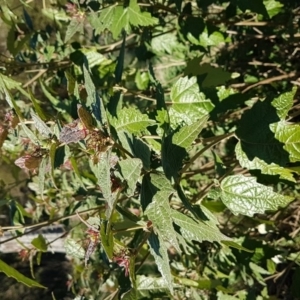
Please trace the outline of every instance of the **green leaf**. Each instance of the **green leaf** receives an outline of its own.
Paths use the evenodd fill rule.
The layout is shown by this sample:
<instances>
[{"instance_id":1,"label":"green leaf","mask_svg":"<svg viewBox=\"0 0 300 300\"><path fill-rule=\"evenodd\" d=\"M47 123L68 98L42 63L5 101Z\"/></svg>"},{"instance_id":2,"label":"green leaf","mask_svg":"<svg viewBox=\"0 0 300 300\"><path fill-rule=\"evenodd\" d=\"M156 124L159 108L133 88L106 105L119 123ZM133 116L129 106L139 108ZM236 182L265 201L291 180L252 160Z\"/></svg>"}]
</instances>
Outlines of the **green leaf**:
<instances>
[{"instance_id":1,"label":"green leaf","mask_svg":"<svg viewBox=\"0 0 300 300\"><path fill-rule=\"evenodd\" d=\"M120 169L121 169L121 173L123 177L126 181L128 186L127 190L127 194L129 195L133 195L136 188L136 184L140 176L142 167L142 163L140 159L134 158L130 158L123 160L119 161Z\"/></svg>"},{"instance_id":2,"label":"green leaf","mask_svg":"<svg viewBox=\"0 0 300 300\"><path fill-rule=\"evenodd\" d=\"M203 116L200 120L192 124L187 126L183 126L180 130L173 135L172 140L172 144L185 148L186 148L190 147L193 141L197 138L201 131L205 126L207 122L208 118L209 117Z\"/></svg>"},{"instance_id":3,"label":"green leaf","mask_svg":"<svg viewBox=\"0 0 300 300\"><path fill-rule=\"evenodd\" d=\"M106 215L106 219L110 219L112 213L115 205L115 199L111 191L110 165L110 157L111 151L107 151L103 153L102 152L97 164L94 165L91 161L90 164L92 172L95 174L98 184L100 188L104 198L107 204Z\"/></svg>"},{"instance_id":4,"label":"green leaf","mask_svg":"<svg viewBox=\"0 0 300 300\"><path fill-rule=\"evenodd\" d=\"M50 166L51 168L50 173L51 177L54 187L56 187L57 189L55 181L54 172L55 168L60 166L63 162L65 153L64 150L65 149L64 146L59 148L56 147L59 145L57 142L52 142L50 146L49 153Z\"/></svg>"},{"instance_id":5,"label":"green leaf","mask_svg":"<svg viewBox=\"0 0 300 300\"><path fill-rule=\"evenodd\" d=\"M152 202L146 207L145 214L152 222L155 234L159 232L159 236L161 241L170 243L180 253L181 251L177 239L176 233L173 226L173 221L171 216L172 214L172 210L170 207L169 202L170 192L166 191L158 191L153 198Z\"/></svg>"},{"instance_id":6,"label":"green leaf","mask_svg":"<svg viewBox=\"0 0 300 300\"><path fill-rule=\"evenodd\" d=\"M263 15L264 17L268 19L268 13L265 6L263 2L263 0L250 1L238 0L237 3L240 9L244 12L247 10Z\"/></svg>"},{"instance_id":7,"label":"green leaf","mask_svg":"<svg viewBox=\"0 0 300 300\"><path fill-rule=\"evenodd\" d=\"M146 12L141 12L136 0L131 0L128 7L123 7L120 5L116 4L103 9L100 14L100 16L96 13L92 13L89 18L90 22L96 30L96 34L100 34L102 32L106 29L110 30L113 34L113 38L117 38L123 29L129 34L131 30L131 26L150 26L154 25L158 23L158 19L152 17L150 13Z\"/></svg>"},{"instance_id":8,"label":"green leaf","mask_svg":"<svg viewBox=\"0 0 300 300\"><path fill-rule=\"evenodd\" d=\"M185 148L176 145L172 142L174 134L172 133L164 138L162 142L161 157L163 169L167 178L169 179L173 178L176 180L179 176L178 172L182 167L183 163L183 159L187 156L187 152Z\"/></svg>"},{"instance_id":9,"label":"green leaf","mask_svg":"<svg viewBox=\"0 0 300 300\"><path fill-rule=\"evenodd\" d=\"M20 109L13 98L9 90L11 89L18 88L19 86L16 82L8 78L7 76L3 75L0 72L0 96L2 92L5 96L5 98L10 107L15 110L16 113L20 119L21 121L23 118L22 114L20 110Z\"/></svg>"},{"instance_id":10,"label":"green leaf","mask_svg":"<svg viewBox=\"0 0 300 300\"><path fill-rule=\"evenodd\" d=\"M206 279L194 280L187 278L175 276L177 282L182 285L186 286L193 287L200 289L206 290L210 290L214 289L219 286L222 286L222 282L220 280Z\"/></svg>"},{"instance_id":11,"label":"green leaf","mask_svg":"<svg viewBox=\"0 0 300 300\"><path fill-rule=\"evenodd\" d=\"M116 66L115 69L115 73L114 71L115 77L115 82L116 84L120 84L122 79L122 75L124 70L125 49L126 41L126 32L123 31L122 33L123 39L119 53Z\"/></svg>"},{"instance_id":12,"label":"green leaf","mask_svg":"<svg viewBox=\"0 0 300 300\"><path fill-rule=\"evenodd\" d=\"M231 239L222 234L216 225L213 225L214 221L206 222L198 222L186 215L172 209L172 218L174 222L180 227L180 231L183 237L188 241L194 240L199 242L206 241L215 242L215 241L219 242Z\"/></svg>"},{"instance_id":13,"label":"green leaf","mask_svg":"<svg viewBox=\"0 0 300 300\"><path fill-rule=\"evenodd\" d=\"M289 153L289 157L291 162L295 162L300 160L300 125L298 124L290 124L284 121L282 121L271 125L271 129L275 134L275 138L279 140L280 142L284 143L284 149Z\"/></svg>"},{"instance_id":14,"label":"green leaf","mask_svg":"<svg viewBox=\"0 0 300 300\"><path fill-rule=\"evenodd\" d=\"M90 70L89 72L87 61L85 61L85 62L83 65L83 69L85 85L86 90L88 95L87 99L86 104L87 107L91 107L93 103L94 105L96 101L96 91L95 86L90 75Z\"/></svg>"},{"instance_id":15,"label":"green leaf","mask_svg":"<svg viewBox=\"0 0 300 300\"><path fill-rule=\"evenodd\" d=\"M35 95L33 95L31 90L27 91L29 92L30 98L33 104L35 111L40 118L44 121L48 120L47 119L47 117L40 105L38 101L34 96Z\"/></svg>"},{"instance_id":16,"label":"green leaf","mask_svg":"<svg viewBox=\"0 0 300 300\"><path fill-rule=\"evenodd\" d=\"M278 14L282 11L282 7L284 7L284 5L278 1L272 0L264 0L263 3L267 11L270 18L271 18Z\"/></svg>"},{"instance_id":17,"label":"green leaf","mask_svg":"<svg viewBox=\"0 0 300 300\"><path fill-rule=\"evenodd\" d=\"M271 188L261 184L257 183L255 178L251 177L247 177L242 175L227 176L221 183L221 198L224 204L235 214L241 214L249 216L252 216L256 213L263 213L269 210L273 211L278 209L280 207L284 207L290 203L294 199L293 197L285 196L273 192Z\"/></svg>"},{"instance_id":18,"label":"green leaf","mask_svg":"<svg viewBox=\"0 0 300 300\"><path fill-rule=\"evenodd\" d=\"M297 87L293 87L292 91L281 94L279 97L275 98L272 102L272 106L273 106L276 108L278 116L279 116L281 120L284 120L287 116L289 111L292 107L293 105L294 97L297 91Z\"/></svg>"},{"instance_id":19,"label":"green leaf","mask_svg":"<svg viewBox=\"0 0 300 300\"><path fill-rule=\"evenodd\" d=\"M132 143L133 143L132 148L133 152L135 157L140 159L141 160L143 164L143 168L146 170L150 170L150 165L151 151L148 145L141 140L141 139L134 137L133 136Z\"/></svg>"},{"instance_id":20,"label":"green leaf","mask_svg":"<svg viewBox=\"0 0 300 300\"><path fill-rule=\"evenodd\" d=\"M233 241L222 241L221 243L227 246L240 250L252 253L255 251L251 250L250 250Z\"/></svg>"},{"instance_id":21,"label":"green leaf","mask_svg":"<svg viewBox=\"0 0 300 300\"><path fill-rule=\"evenodd\" d=\"M269 164L268 164L262 160L256 157L252 160L249 160L247 156L241 147L241 143L239 142L238 142L235 148L236 157L239 161L240 165L244 168L246 168L249 170L260 170L262 174L271 175L279 175L280 178L286 180L293 182L296 182L294 177L293 176L293 172L289 169L287 169L273 163Z\"/></svg>"},{"instance_id":22,"label":"green leaf","mask_svg":"<svg viewBox=\"0 0 300 300\"><path fill-rule=\"evenodd\" d=\"M64 246L66 251L66 254L72 257L75 257L80 259L84 259L85 255L85 251L78 241L75 240L71 238L66 238L64 242Z\"/></svg>"},{"instance_id":23,"label":"green leaf","mask_svg":"<svg viewBox=\"0 0 300 300\"><path fill-rule=\"evenodd\" d=\"M147 89L149 85L149 76L148 72L142 72L141 70L137 70L135 77L135 83L138 89L143 91Z\"/></svg>"},{"instance_id":24,"label":"green leaf","mask_svg":"<svg viewBox=\"0 0 300 300\"><path fill-rule=\"evenodd\" d=\"M104 222L102 225L101 223L100 230L101 244L108 258L111 259L113 258L114 240L113 236L113 232L110 230L109 230L107 235L107 233L106 227Z\"/></svg>"},{"instance_id":25,"label":"green leaf","mask_svg":"<svg viewBox=\"0 0 300 300\"><path fill-rule=\"evenodd\" d=\"M50 129L44 122L41 118L32 111L31 110L31 115L34 122L34 124L36 128L42 136L47 137L45 138L50 138L53 134Z\"/></svg>"},{"instance_id":26,"label":"green leaf","mask_svg":"<svg viewBox=\"0 0 300 300\"><path fill-rule=\"evenodd\" d=\"M38 176L39 180L38 184L39 188L39 192L43 200L44 197L43 194L44 194L45 178L46 171L48 159L48 157L43 157L43 158L39 166L39 172Z\"/></svg>"},{"instance_id":27,"label":"green leaf","mask_svg":"<svg viewBox=\"0 0 300 300\"><path fill-rule=\"evenodd\" d=\"M150 252L154 258L158 268L162 276L163 281L164 281L163 285L168 287L168 288L173 295L173 281L172 277L167 249L160 235L159 234L157 235L152 232L149 238L148 239L148 244L150 248Z\"/></svg>"},{"instance_id":28,"label":"green leaf","mask_svg":"<svg viewBox=\"0 0 300 300\"><path fill-rule=\"evenodd\" d=\"M25 123L20 120L21 126L23 130L27 136L31 141L33 143L37 145L39 145L39 140L35 134L24 124Z\"/></svg>"},{"instance_id":29,"label":"green leaf","mask_svg":"<svg viewBox=\"0 0 300 300\"><path fill-rule=\"evenodd\" d=\"M78 32L81 34L85 33L84 32L84 24L83 20L85 19L79 19L76 17L75 17L71 19L71 21L68 26L67 29L65 37L65 43L69 41L74 35L77 31Z\"/></svg>"},{"instance_id":30,"label":"green leaf","mask_svg":"<svg viewBox=\"0 0 300 300\"><path fill-rule=\"evenodd\" d=\"M37 249L43 252L47 252L48 247L45 239L40 233L38 236L39 237L34 238L31 242L32 245Z\"/></svg>"},{"instance_id":31,"label":"green leaf","mask_svg":"<svg viewBox=\"0 0 300 300\"><path fill-rule=\"evenodd\" d=\"M203 93L199 92L199 88L197 82L196 77L189 78L185 77L180 79L172 86L170 97L173 103L169 111L172 127L175 128L184 121L188 126L196 122L209 114L209 113L214 107L210 100L206 98Z\"/></svg>"},{"instance_id":32,"label":"green leaf","mask_svg":"<svg viewBox=\"0 0 300 300\"><path fill-rule=\"evenodd\" d=\"M284 144L279 142L275 137L270 128L270 124L274 123L279 121L275 108L271 105L270 100L266 99L263 102L259 101L249 110L243 114L237 129L236 134L241 142L242 149L246 154L249 160L252 160L256 157L264 161L268 164L274 163L283 166L290 161L289 160L288 154L283 148Z\"/></svg>"},{"instance_id":33,"label":"green leaf","mask_svg":"<svg viewBox=\"0 0 300 300\"><path fill-rule=\"evenodd\" d=\"M121 12L120 7L119 9L118 4L115 4L101 10L100 16L96 13L91 13L89 17L89 20L91 24L95 30L95 34L99 34L103 32L106 28L107 29L111 30L111 27L115 20L115 16Z\"/></svg>"},{"instance_id":34,"label":"green leaf","mask_svg":"<svg viewBox=\"0 0 300 300\"><path fill-rule=\"evenodd\" d=\"M164 293L169 294L169 288L166 282L163 278L151 277L150 276L138 275L136 279L137 290L139 298L138 299L144 298L146 297L151 299L153 295L157 294L161 294Z\"/></svg>"},{"instance_id":35,"label":"green leaf","mask_svg":"<svg viewBox=\"0 0 300 300\"><path fill-rule=\"evenodd\" d=\"M29 287L33 287L46 288L46 287L31 279L18 272L18 271L11 267L1 260L0 261L0 272L2 272L6 274L6 276L11 277L12 277L18 281L19 282Z\"/></svg>"},{"instance_id":36,"label":"green leaf","mask_svg":"<svg viewBox=\"0 0 300 300\"><path fill-rule=\"evenodd\" d=\"M225 71L221 68L220 67L218 68L214 67L207 63L203 64L202 62L202 58L195 58L188 62L188 63L186 68L184 72L185 75L190 75L197 76L201 75L201 80L202 78L201 85L203 87L214 87L219 86L224 84L229 80L231 79L231 73Z\"/></svg>"},{"instance_id":37,"label":"green leaf","mask_svg":"<svg viewBox=\"0 0 300 300\"><path fill-rule=\"evenodd\" d=\"M39 83L42 89L43 93L47 98L53 105L58 111L64 112L64 110L60 109L58 106L60 102L58 99L57 99L50 93L45 85L42 80L39 80Z\"/></svg>"},{"instance_id":38,"label":"green leaf","mask_svg":"<svg viewBox=\"0 0 300 300\"><path fill-rule=\"evenodd\" d=\"M213 32L209 34L207 31L205 31L201 33L199 41L199 45L205 48L207 48L210 46L217 46L225 42L224 36L223 36L222 32L218 31Z\"/></svg>"},{"instance_id":39,"label":"green leaf","mask_svg":"<svg viewBox=\"0 0 300 300\"><path fill-rule=\"evenodd\" d=\"M146 12L141 12L136 0L131 0L128 7L122 7L118 6L114 12L113 21L110 28L109 28L112 32L114 38L117 38L123 29L129 34L131 30L131 26L152 26L158 24L158 19L152 17L150 13Z\"/></svg>"},{"instance_id":40,"label":"green leaf","mask_svg":"<svg viewBox=\"0 0 300 300\"><path fill-rule=\"evenodd\" d=\"M152 126L155 125L155 121L149 119L147 115L146 114L142 114L141 112L134 108L124 108L118 112L118 114L117 118L111 118L111 122L110 122L117 132L126 130L130 133L134 134L138 134L145 130L148 126Z\"/></svg>"},{"instance_id":41,"label":"green leaf","mask_svg":"<svg viewBox=\"0 0 300 300\"><path fill-rule=\"evenodd\" d=\"M70 71L66 70L64 73L67 80L67 90L69 95L75 95L78 99L79 97L78 88L78 84L72 73Z\"/></svg>"}]
</instances>

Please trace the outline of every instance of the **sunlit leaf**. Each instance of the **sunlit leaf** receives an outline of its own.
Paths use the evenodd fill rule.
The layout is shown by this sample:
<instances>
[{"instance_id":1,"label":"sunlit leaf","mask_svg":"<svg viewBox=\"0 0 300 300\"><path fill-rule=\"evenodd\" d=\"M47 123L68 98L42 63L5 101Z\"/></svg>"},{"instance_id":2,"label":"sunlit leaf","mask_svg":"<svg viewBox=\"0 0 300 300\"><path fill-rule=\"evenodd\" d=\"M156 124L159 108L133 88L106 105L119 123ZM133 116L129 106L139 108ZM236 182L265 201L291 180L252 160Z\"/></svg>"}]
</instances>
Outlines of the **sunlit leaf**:
<instances>
[{"instance_id":1,"label":"sunlit leaf","mask_svg":"<svg viewBox=\"0 0 300 300\"><path fill-rule=\"evenodd\" d=\"M169 204L169 199L170 193L166 191L160 191L155 194L153 199L151 203L147 207L145 211L145 215L151 220L154 228L154 232L159 232L160 241L168 242L180 253L181 251L178 243L176 234L175 230L173 226L172 211Z\"/></svg>"},{"instance_id":2,"label":"sunlit leaf","mask_svg":"<svg viewBox=\"0 0 300 300\"><path fill-rule=\"evenodd\" d=\"M295 86L292 90L292 91L281 94L280 96L276 98L272 101L272 105L276 108L278 116L281 118L279 119L285 119L287 116L290 109L292 108L293 104L294 97L297 90L297 89Z\"/></svg>"},{"instance_id":3,"label":"sunlit leaf","mask_svg":"<svg viewBox=\"0 0 300 300\"><path fill-rule=\"evenodd\" d=\"M38 237L34 238L31 242L32 245L37 249L43 252L47 252L48 247L45 239L43 236L44 235L39 234Z\"/></svg>"},{"instance_id":4,"label":"sunlit leaf","mask_svg":"<svg viewBox=\"0 0 300 300\"><path fill-rule=\"evenodd\" d=\"M152 232L148 240L148 244L150 248L150 252L154 258L158 268L162 276L163 281L162 286L167 286L171 293L173 293L173 280L170 267L168 255L167 248L159 234L157 235L153 233Z\"/></svg>"},{"instance_id":5,"label":"sunlit leaf","mask_svg":"<svg viewBox=\"0 0 300 300\"><path fill-rule=\"evenodd\" d=\"M262 160L256 157L252 160L249 160L247 156L243 150L242 150L240 142L236 145L235 151L237 159L238 159L241 166L250 170L260 170L262 174L273 175L279 175L280 178L286 180L290 181L295 182L295 177L294 179L293 173L290 169L284 168L278 165L274 164L275 163L268 164Z\"/></svg>"},{"instance_id":6,"label":"sunlit leaf","mask_svg":"<svg viewBox=\"0 0 300 300\"><path fill-rule=\"evenodd\" d=\"M206 124L208 119L205 115L200 120L192 124L187 126L183 126L180 130L173 135L172 139L172 143L175 145L185 148L190 147L192 143L198 136Z\"/></svg>"},{"instance_id":7,"label":"sunlit leaf","mask_svg":"<svg viewBox=\"0 0 300 300\"><path fill-rule=\"evenodd\" d=\"M233 175L225 178L221 183L221 198L224 204L235 214L244 214L242 215L252 216L256 213L264 213L265 211L272 210L270 211L276 210L280 207L284 207L290 203L294 198L292 197L281 195L277 193L273 192L272 188L261 184L257 183L255 178L251 177L247 177L242 175Z\"/></svg>"},{"instance_id":8,"label":"sunlit leaf","mask_svg":"<svg viewBox=\"0 0 300 300\"><path fill-rule=\"evenodd\" d=\"M280 142L284 143L284 148L289 154L290 161L295 162L300 160L300 125L298 124L289 124L284 121L282 121L275 124L272 124L271 127L272 130L275 134L275 138L279 140Z\"/></svg>"},{"instance_id":9,"label":"sunlit leaf","mask_svg":"<svg viewBox=\"0 0 300 300\"><path fill-rule=\"evenodd\" d=\"M142 114L141 112L134 108L124 108L118 112L118 114L117 118L112 118L111 120L111 124L117 131L121 131L125 130L133 134L139 134L149 126L155 125L155 121L149 119L147 115L146 114Z\"/></svg>"},{"instance_id":10,"label":"sunlit leaf","mask_svg":"<svg viewBox=\"0 0 300 300\"><path fill-rule=\"evenodd\" d=\"M17 281L26 285L30 287L33 287L46 288L46 287L31 279L18 272L18 271L11 267L1 260L0 261L0 272L2 272L6 274L6 276L11 277L12 277L17 280Z\"/></svg>"},{"instance_id":11,"label":"sunlit leaf","mask_svg":"<svg viewBox=\"0 0 300 300\"><path fill-rule=\"evenodd\" d=\"M171 216L174 222L180 227L180 231L183 237L188 241L194 240L195 241L201 242L205 240L212 242L216 241L220 242L224 240L231 240L221 233L217 226L212 226L212 224L207 224L204 222L197 222L193 219L188 216L174 210L172 210Z\"/></svg>"},{"instance_id":12,"label":"sunlit leaf","mask_svg":"<svg viewBox=\"0 0 300 300\"><path fill-rule=\"evenodd\" d=\"M209 114L209 113L214 107L211 101L205 97L205 95L199 91L199 87L197 83L196 77L185 77L179 79L172 87L170 97L173 103L169 111L172 126L174 127L183 122L190 125L196 122Z\"/></svg>"},{"instance_id":13,"label":"sunlit leaf","mask_svg":"<svg viewBox=\"0 0 300 300\"><path fill-rule=\"evenodd\" d=\"M136 184L141 172L142 167L142 163L140 159L133 158L129 158L125 160L121 160L119 163L121 171L121 173L123 177L126 181L128 186L127 191L128 195L133 195L136 188Z\"/></svg>"},{"instance_id":14,"label":"sunlit leaf","mask_svg":"<svg viewBox=\"0 0 300 300\"><path fill-rule=\"evenodd\" d=\"M34 124L36 128L39 132L42 135L47 138L51 137L52 135L52 133L50 129L44 122L41 118L32 111L31 110L31 115L33 119L34 123Z\"/></svg>"}]
</instances>

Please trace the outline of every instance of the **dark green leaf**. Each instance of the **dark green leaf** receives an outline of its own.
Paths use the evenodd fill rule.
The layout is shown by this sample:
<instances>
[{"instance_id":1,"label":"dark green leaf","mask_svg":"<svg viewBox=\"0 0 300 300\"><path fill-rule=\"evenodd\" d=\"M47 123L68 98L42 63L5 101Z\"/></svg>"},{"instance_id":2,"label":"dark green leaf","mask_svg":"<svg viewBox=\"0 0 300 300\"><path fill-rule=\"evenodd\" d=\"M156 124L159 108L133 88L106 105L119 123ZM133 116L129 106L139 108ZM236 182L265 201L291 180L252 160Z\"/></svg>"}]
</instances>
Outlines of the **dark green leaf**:
<instances>
[{"instance_id":1,"label":"dark green leaf","mask_svg":"<svg viewBox=\"0 0 300 300\"><path fill-rule=\"evenodd\" d=\"M252 160L256 157L264 161L268 164L272 163L283 166L289 161L288 153L283 148L284 144L275 139L273 132L269 129L271 124L279 121L275 108L271 104L266 98L263 102L259 101L249 110L244 113L237 128L236 133L241 142L242 149L246 154L249 160Z\"/></svg>"}]
</instances>

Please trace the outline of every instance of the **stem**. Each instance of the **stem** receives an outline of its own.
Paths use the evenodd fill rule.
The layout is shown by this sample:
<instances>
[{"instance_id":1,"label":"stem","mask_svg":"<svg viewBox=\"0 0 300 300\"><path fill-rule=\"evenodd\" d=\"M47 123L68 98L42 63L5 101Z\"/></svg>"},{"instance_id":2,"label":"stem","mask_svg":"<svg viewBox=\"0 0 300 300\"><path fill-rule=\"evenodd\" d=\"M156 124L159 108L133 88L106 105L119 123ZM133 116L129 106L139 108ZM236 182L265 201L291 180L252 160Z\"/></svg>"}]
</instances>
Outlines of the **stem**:
<instances>
[{"instance_id":1,"label":"stem","mask_svg":"<svg viewBox=\"0 0 300 300\"><path fill-rule=\"evenodd\" d=\"M190 160L183 168L180 172L181 175L187 171L189 167L193 164L194 161L206 151L217 144L222 140L230 137L235 135L235 133L233 132L224 135L212 138L213 142L207 145L203 148L190 159Z\"/></svg>"}]
</instances>

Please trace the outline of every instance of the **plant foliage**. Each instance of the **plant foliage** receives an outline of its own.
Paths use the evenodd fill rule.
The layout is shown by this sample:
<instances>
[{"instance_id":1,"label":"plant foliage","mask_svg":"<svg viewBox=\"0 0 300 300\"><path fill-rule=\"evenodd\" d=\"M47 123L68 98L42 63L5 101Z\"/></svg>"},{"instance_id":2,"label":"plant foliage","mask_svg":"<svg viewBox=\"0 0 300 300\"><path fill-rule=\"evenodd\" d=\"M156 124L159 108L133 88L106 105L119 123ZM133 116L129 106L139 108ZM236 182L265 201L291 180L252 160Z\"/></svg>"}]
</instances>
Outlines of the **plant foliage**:
<instances>
[{"instance_id":1,"label":"plant foliage","mask_svg":"<svg viewBox=\"0 0 300 300\"><path fill-rule=\"evenodd\" d=\"M299 7L292 1L259 0L255 1L135 1L17 1L3 0L1 4L1 27L5 28L0 45L6 51L0 57L0 100L4 108L0 115L0 139L1 163L9 166L16 179L26 175L30 192L25 202L18 200L4 179L0 181L0 200L4 212L11 211L7 220L13 226L2 226L2 232L11 231L15 239L24 234L27 227L38 228L57 222L64 224L68 234L64 245L73 265L70 284L75 299L110 299L114 296L125 299L259 299L295 299L300 296L297 286L300 272L297 241L299 216L298 190L300 151L300 127L298 121L299 52L294 48L298 40ZM25 258L40 260L52 244L40 234L26 250ZM44 287L1 261L0 271L29 286Z\"/></svg>"}]
</instances>

